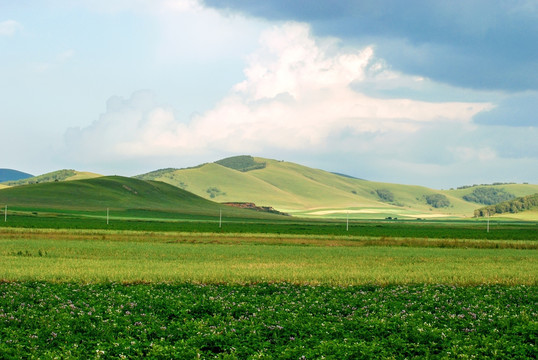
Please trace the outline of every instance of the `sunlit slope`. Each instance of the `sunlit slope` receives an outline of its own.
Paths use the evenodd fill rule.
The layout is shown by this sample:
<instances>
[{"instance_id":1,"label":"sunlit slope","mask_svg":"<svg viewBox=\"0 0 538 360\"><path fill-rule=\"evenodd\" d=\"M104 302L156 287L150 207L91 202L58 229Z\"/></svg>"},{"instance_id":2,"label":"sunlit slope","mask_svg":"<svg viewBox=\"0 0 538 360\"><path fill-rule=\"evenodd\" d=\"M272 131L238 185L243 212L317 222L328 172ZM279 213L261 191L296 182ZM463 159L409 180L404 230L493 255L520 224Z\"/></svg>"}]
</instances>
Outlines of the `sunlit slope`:
<instances>
[{"instance_id":1,"label":"sunlit slope","mask_svg":"<svg viewBox=\"0 0 538 360\"><path fill-rule=\"evenodd\" d=\"M349 211L356 216L363 213L365 217L383 217L391 215L413 217L425 217L438 215L472 216L474 210L477 206L449 193L444 194L451 204L443 208L434 208L426 202L425 196L442 193L425 187L374 182L342 176L293 163L253 157L254 162L265 164L265 167L247 171L240 171L223 166L217 163L212 163L189 169L169 169L139 176L142 178L153 179L166 182L175 186L181 187L206 198L221 202L253 202L259 205L272 206L279 210L304 215L342 216L342 211ZM380 198L378 191L389 192L393 198L388 200Z\"/></svg>"},{"instance_id":2,"label":"sunlit slope","mask_svg":"<svg viewBox=\"0 0 538 360\"><path fill-rule=\"evenodd\" d=\"M535 209L527 210L516 213L495 214L491 217L498 219L520 220L521 221L536 221L538 218L538 210L536 207Z\"/></svg>"},{"instance_id":3,"label":"sunlit slope","mask_svg":"<svg viewBox=\"0 0 538 360\"><path fill-rule=\"evenodd\" d=\"M64 169L48 173L19 180L15 181L9 181L2 184L12 186L17 186L29 184L33 184L50 182L63 181L90 179L103 176L95 173L87 172L83 172L70 169Z\"/></svg>"},{"instance_id":4,"label":"sunlit slope","mask_svg":"<svg viewBox=\"0 0 538 360\"><path fill-rule=\"evenodd\" d=\"M91 172L77 171L75 171L75 174L64 179L64 181L82 180L87 179L91 179L103 176L103 175Z\"/></svg>"},{"instance_id":5,"label":"sunlit slope","mask_svg":"<svg viewBox=\"0 0 538 360\"><path fill-rule=\"evenodd\" d=\"M17 207L31 209L37 209L95 211L107 208L118 210L128 210L135 209L197 214L217 214L223 206L171 185L156 181L146 181L130 178L114 176L82 180L24 185L0 190L0 204L7 204L12 208ZM248 210L227 208L225 213L246 217L271 216Z\"/></svg>"}]
</instances>

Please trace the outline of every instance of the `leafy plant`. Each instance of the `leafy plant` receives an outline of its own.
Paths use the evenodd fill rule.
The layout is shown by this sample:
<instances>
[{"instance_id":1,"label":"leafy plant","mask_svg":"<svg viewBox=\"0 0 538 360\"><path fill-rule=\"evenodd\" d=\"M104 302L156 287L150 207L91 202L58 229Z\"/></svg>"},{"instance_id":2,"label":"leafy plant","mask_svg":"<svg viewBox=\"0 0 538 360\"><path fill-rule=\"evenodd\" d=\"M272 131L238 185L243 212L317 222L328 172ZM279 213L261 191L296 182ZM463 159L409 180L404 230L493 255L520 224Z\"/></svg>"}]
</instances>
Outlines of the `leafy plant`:
<instances>
[{"instance_id":1,"label":"leafy plant","mask_svg":"<svg viewBox=\"0 0 538 360\"><path fill-rule=\"evenodd\" d=\"M0 284L0 354L5 358L204 358L239 359L256 358L309 359L329 358L346 359L369 358L495 358L528 359L536 355L536 304L538 300L538 286L478 286L416 285L379 287L374 285L345 287L319 286L300 286L281 283L251 285L159 284L59 284L39 282L5 282Z\"/></svg>"}]
</instances>

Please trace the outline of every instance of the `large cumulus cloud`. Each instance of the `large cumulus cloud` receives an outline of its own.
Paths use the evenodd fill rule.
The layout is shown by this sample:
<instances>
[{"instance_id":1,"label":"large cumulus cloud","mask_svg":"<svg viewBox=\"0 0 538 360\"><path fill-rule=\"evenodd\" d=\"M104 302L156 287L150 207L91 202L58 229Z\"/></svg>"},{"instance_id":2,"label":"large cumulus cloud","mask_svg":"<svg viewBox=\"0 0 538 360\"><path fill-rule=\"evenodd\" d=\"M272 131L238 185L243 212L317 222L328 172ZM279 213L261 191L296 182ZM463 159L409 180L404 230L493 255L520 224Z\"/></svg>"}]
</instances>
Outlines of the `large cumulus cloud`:
<instances>
[{"instance_id":1,"label":"large cumulus cloud","mask_svg":"<svg viewBox=\"0 0 538 360\"><path fill-rule=\"evenodd\" d=\"M478 89L501 89L509 91L538 90L538 47L534 45L538 36L538 2L526 0L504 1L472 0L468 1L390 0L294 1L204 0L205 4L222 10L235 11L267 19L286 21L290 20L301 21L311 24L318 35L329 35L360 43L369 42L378 45L378 53L400 71L417 74L450 84Z\"/></svg>"},{"instance_id":2,"label":"large cumulus cloud","mask_svg":"<svg viewBox=\"0 0 538 360\"><path fill-rule=\"evenodd\" d=\"M351 152L358 154L378 154L382 157L405 153L395 148L407 137L420 133L423 128L445 124L458 128L472 125L472 116L491 107L489 103L415 101L410 99L385 99L372 97L354 90L354 85L379 78L401 78L401 74L391 71L382 59L377 58L372 46L354 50L340 48L334 39L313 37L308 26L296 23L288 23L269 30L261 37L259 50L250 56L245 72L245 80L235 85L231 92L211 110L188 119L179 119L171 108L158 104L152 93L147 91L137 92L129 99L115 97L109 100L106 112L87 128L72 129L65 135L73 156L96 162L106 159L121 161L145 160L159 157L176 158L205 155L217 157L221 154L241 153L272 154L284 151L300 153L319 153ZM411 81L422 81L418 78Z\"/></svg>"}]
</instances>

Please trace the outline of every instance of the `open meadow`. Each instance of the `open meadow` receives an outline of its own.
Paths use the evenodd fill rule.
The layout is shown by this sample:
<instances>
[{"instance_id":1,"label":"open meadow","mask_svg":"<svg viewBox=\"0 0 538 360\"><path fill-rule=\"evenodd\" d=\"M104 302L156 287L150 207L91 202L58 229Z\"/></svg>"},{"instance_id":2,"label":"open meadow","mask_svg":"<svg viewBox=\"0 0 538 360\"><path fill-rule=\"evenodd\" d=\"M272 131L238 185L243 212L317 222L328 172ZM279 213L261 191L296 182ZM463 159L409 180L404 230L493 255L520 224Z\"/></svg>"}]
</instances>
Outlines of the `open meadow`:
<instances>
[{"instance_id":1,"label":"open meadow","mask_svg":"<svg viewBox=\"0 0 538 360\"><path fill-rule=\"evenodd\" d=\"M5 359L52 358L254 359L469 358L535 358L538 329L538 223L521 219L484 219L434 220L426 218L371 220L343 217L311 219L230 207L207 200L165 184L118 177L22 186L2 190L0 199L6 206L0 226L0 354Z\"/></svg>"},{"instance_id":2,"label":"open meadow","mask_svg":"<svg viewBox=\"0 0 538 360\"><path fill-rule=\"evenodd\" d=\"M433 358L528 358L536 356L538 288L538 245L535 223L514 222L492 223L488 234L482 222L358 222L229 218L219 225L218 216L192 217L182 221L163 217L160 213L138 212L113 218L107 225L104 217L87 214L29 214L21 210L0 225L0 351L5 358L80 358L231 359L278 358L282 359Z\"/></svg>"}]
</instances>

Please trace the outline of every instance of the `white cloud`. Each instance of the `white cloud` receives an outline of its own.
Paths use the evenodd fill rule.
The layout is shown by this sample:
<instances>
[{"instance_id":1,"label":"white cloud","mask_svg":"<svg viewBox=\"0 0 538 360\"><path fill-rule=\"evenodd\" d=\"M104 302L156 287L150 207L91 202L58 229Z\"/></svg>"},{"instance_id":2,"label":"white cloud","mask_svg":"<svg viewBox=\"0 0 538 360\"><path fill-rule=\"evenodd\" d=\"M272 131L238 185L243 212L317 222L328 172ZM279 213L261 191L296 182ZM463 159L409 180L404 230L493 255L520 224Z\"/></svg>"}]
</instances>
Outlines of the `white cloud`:
<instances>
[{"instance_id":1,"label":"white cloud","mask_svg":"<svg viewBox=\"0 0 538 360\"><path fill-rule=\"evenodd\" d=\"M22 29L22 25L16 21L12 20L8 20L0 22L0 36L13 36L18 30Z\"/></svg>"},{"instance_id":2,"label":"white cloud","mask_svg":"<svg viewBox=\"0 0 538 360\"><path fill-rule=\"evenodd\" d=\"M212 109L187 121L175 117L173 109L157 104L150 92L135 93L130 100L112 99L106 113L90 126L83 129L71 129L67 135L72 151L71 155L97 162L106 154L106 158L127 159L165 156L174 157L206 153L258 153L273 149L305 152L342 151L364 154L374 152L376 148L389 148L388 152L394 151L393 143L402 143L402 139L418 132L424 127L439 123L457 126L472 126L471 120L476 113L492 107L487 103L445 102L437 103L404 99L383 99L371 97L353 90L353 84L383 78L396 78L402 75L390 71L381 59L376 59L373 46L354 51L341 51L332 39L314 39L306 25L291 23L271 29L262 36L259 50L249 58L244 80L236 85L229 94Z\"/></svg>"}]
</instances>

